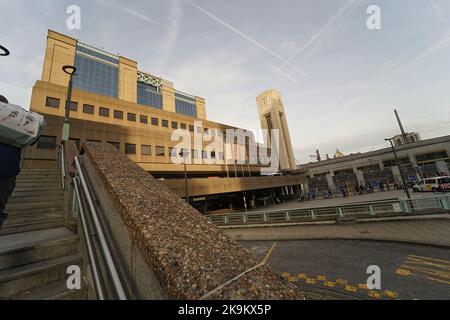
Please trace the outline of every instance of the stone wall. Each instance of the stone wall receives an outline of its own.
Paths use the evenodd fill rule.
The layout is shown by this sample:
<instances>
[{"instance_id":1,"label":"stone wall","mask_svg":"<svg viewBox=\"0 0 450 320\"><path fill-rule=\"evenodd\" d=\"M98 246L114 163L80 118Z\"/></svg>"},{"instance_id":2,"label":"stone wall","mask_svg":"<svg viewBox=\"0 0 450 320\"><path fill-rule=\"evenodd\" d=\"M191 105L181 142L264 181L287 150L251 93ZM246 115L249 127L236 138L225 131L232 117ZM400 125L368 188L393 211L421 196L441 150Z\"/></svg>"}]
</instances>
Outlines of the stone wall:
<instances>
[{"instance_id":1,"label":"stone wall","mask_svg":"<svg viewBox=\"0 0 450 320\"><path fill-rule=\"evenodd\" d=\"M128 229L130 235L137 244L145 260L150 266L168 298L174 299L303 299L302 293L294 286L272 271L271 267L260 262L253 253L233 240L180 198L125 156L121 154L111 145L104 143L87 142L85 146L86 155L104 184L105 189L115 208L119 213Z\"/></svg>"}]
</instances>

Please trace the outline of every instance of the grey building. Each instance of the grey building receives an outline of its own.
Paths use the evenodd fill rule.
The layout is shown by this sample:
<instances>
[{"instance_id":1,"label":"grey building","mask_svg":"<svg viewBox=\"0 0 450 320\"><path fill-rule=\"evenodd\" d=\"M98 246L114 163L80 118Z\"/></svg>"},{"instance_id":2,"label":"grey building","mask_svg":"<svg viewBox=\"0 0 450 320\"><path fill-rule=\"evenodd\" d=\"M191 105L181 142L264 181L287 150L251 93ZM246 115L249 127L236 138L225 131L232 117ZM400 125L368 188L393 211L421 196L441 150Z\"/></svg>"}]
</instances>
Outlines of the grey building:
<instances>
[{"instance_id":1,"label":"grey building","mask_svg":"<svg viewBox=\"0 0 450 320\"><path fill-rule=\"evenodd\" d=\"M357 184L367 186L371 185L376 187L380 182L391 187L396 183L401 185L401 177L400 170L396 163L391 147L365 153L352 154L347 156L340 154L337 158L304 164L298 166L299 171L306 174L309 189L318 189L319 191L332 190L336 190L342 187L346 187L350 191L354 191ZM410 182L414 182L421 178L435 176L441 174L450 175L450 135L446 136L395 146L405 178Z\"/></svg>"}]
</instances>

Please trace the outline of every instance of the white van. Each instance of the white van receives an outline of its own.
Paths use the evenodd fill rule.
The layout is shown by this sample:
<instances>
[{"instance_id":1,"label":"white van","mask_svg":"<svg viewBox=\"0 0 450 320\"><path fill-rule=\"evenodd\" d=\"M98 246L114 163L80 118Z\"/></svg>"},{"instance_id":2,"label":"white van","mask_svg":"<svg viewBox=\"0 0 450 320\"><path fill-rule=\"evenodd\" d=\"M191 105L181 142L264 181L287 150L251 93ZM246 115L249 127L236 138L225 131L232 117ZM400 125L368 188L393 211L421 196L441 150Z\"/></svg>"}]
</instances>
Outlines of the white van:
<instances>
[{"instance_id":1,"label":"white van","mask_svg":"<svg viewBox=\"0 0 450 320\"><path fill-rule=\"evenodd\" d=\"M450 177L448 176L443 176L439 177L436 177L423 179L413 186L414 193L415 192L441 192L450 191Z\"/></svg>"}]
</instances>

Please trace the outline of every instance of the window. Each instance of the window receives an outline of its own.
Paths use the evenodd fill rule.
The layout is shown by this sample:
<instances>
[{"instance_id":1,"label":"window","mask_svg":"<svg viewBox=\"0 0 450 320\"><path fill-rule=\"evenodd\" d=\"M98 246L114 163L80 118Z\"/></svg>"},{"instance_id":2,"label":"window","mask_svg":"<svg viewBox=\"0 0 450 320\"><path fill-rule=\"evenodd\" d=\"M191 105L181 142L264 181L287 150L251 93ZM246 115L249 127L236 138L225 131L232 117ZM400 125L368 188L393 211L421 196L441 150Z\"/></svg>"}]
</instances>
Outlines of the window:
<instances>
[{"instance_id":1,"label":"window","mask_svg":"<svg viewBox=\"0 0 450 320\"><path fill-rule=\"evenodd\" d=\"M198 159L198 150L192 149L192 158L196 159L197 157Z\"/></svg>"},{"instance_id":2,"label":"window","mask_svg":"<svg viewBox=\"0 0 450 320\"><path fill-rule=\"evenodd\" d=\"M152 117L151 120L151 124L155 126L158 126L159 125L159 121L158 118L156 118Z\"/></svg>"},{"instance_id":3,"label":"window","mask_svg":"<svg viewBox=\"0 0 450 320\"><path fill-rule=\"evenodd\" d=\"M41 135L38 140L37 147L37 148L42 149L55 149L56 147L56 137L54 136L45 136Z\"/></svg>"},{"instance_id":4,"label":"window","mask_svg":"<svg viewBox=\"0 0 450 320\"><path fill-rule=\"evenodd\" d=\"M173 130L174 129L178 129L178 123L177 122L173 122L173 120L171 124Z\"/></svg>"},{"instance_id":5,"label":"window","mask_svg":"<svg viewBox=\"0 0 450 320\"><path fill-rule=\"evenodd\" d=\"M211 136L215 136L215 129L210 129L210 132Z\"/></svg>"},{"instance_id":6,"label":"window","mask_svg":"<svg viewBox=\"0 0 450 320\"><path fill-rule=\"evenodd\" d=\"M208 151L204 150L203 153L203 159L208 159Z\"/></svg>"},{"instance_id":7,"label":"window","mask_svg":"<svg viewBox=\"0 0 450 320\"><path fill-rule=\"evenodd\" d=\"M60 99L49 97L47 97L46 100L46 106L48 107L55 108L59 108L60 103Z\"/></svg>"},{"instance_id":8,"label":"window","mask_svg":"<svg viewBox=\"0 0 450 320\"><path fill-rule=\"evenodd\" d=\"M136 154L136 146L137 145L133 144L126 143L125 146L125 154L129 155L130 154Z\"/></svg>"},{"instance_id":9,"label":"window","mask_svg":"<svg viewBox=\"0 0 450 320\"><path fill-rule=\"evenodd\" d=\"M131 113L127 113L127 120L129 121L136 122L136 114Z\"/></svg>"},{"instance_id":10,"label":"window","mask_svg":"<svg viewBox=\"0 0 450 320\"><path fill-rule=\"evenodd\" d=\"M118 76L119 72L118 67L119 58L105 53L101 53L100 50L92 50L82 45L78 44L76 49L75 66L77 69L77 76L73 78L73 87L81 90L115 98L118 98Z\"/></svg>"},{"instance_id":11,"label":"window","mask_svg":"<svg viewBox=\"0 0 450 320\"><path fill-rule=\"evenodd\" d=\"M107 142L110 144L118 150L120 150L120 142Z\"/></svg>"},{"instance_id":12,"label":"window","mask_svg":"<svg viewBox=\"0 0 450 320\"><path fill-rule=\"evenodd\" d=\"M194 125L189 125L189 130L190 132L194 132Z\"/></svg>"},{"instance_id":13,"label":"window","mask_svg":"<svg viewBox=\"0 0 450 320\"><path fill-rule=\"evenodd\" d=\"M385 168L389 168L395 166L397 166L397 163L395 159L391 159L393 160L387 160L383 161L383 164ZM404 158L400 158L399 161L401 166L406 166L410 165L410 161L408 157Z\"/></svg>"},{"instance_id":14,"label":"window","mask_svg":"<svg viewBox=\"0 0 450 320\"><path fill-rule=\"evenodd\" d=\"M196 103L196 99L194 97L183 94L179 92L175 92L175 105L176 113L177 113L193 117L197 117Z\"/></svg>"},{"instance_id":15,"label":"window","mask_svg":"<svg viewBox=\"0 0 450 320\"><path fill-rule=\"evenodd\" d=\"M140 123L144 124L148 124L148 117L146 116L140 115Z\"/></svg>"},{"instance_id":16,"label":"window","mask_svg":"<svg viewBox=\"0 0 450 320\"><path fill-rule=\"evenodd\" d=\"M215 159L216 158L216 154L215 151L211 151L211 159Z\"/></svg>"},{"instance_id":17,"label":"window","mask_svg":"<svg viewBox=\"0 0 450 320\"><path fill-rule=\"evenodd\" d=\"M440 152L436 152L420 155L416 155L417 162L421 163L422 162L432 161L439 160L447 159L448 157L448 155L446 151L442 151Z\"/></svg>"},{"instance_id":18,"label":"window","mask_svg":"<svg viewBox=\"0 0 450 320\"><path fill-rule=\"evenodd\" d=\"M163 103L162 95L159 93L157 88L148 84L143 83L138 81L137 86L137 103L143 105L145 105L159 109L162 109Z\"/></svg>"},{"instance_id":19,"label":"window","mask_svg":"<svg viewBox=\"0 0 450 320\"><path fill-rule=\"evenodd\" d=\"M182 123L180 124L180 128L185 130L186 128L186 124Z\"/></svg>"},{"instance_id":20,"label":"window","mask_svg":"<svg viewBox=\"0 0 450 320\"><path fill-rule=\"evenodd\" d=\"M164 127L168 128L169 126L168 120L162 120L162 127Z\"/></svg>"},{"instance_id":21,"label":"window","mask_svg":"<svg viewBox=\"0 0 450 320\"><path fill-rule=\"evenodd\" d=\"M202 127L198 126L200 127L197 127L197 133L200 134L202 133Z\"/></svg>"},{"instance_id":22,"label":"window","mask_svg":"<svg viewBox=\"0 0 450 320\"><path fill-rule=\"evenodd\" d=\"M150 156L151 154L151 146L149 145L141 145L141 155L145 155Z\"/></svg>"},{"instance_id":23,"label":"window","mask_svg":"<svg viewBox=\"0 0 450 320\"><path fill-rule=\"evenodd\" d=\"M100 107L99 110L99 115L105 117L109 117L109 110L108 108Z\"/></svg>"},{"instance_id":24,"label":"window","mask_svg":"<svg viewBox=\"0 0 450 320\"><path fill-rule=\"evenodd\" d=\"M102 141L98 140L87 139L87 142L92 142L99 143Z\"/></svg>"},{"instance_id":25,"label":"window","mask_svg":"<svg viewBox=\"0 0 450 320\"><path fill-rule=\"evenodd\" d=\"M76 138L69 138L70 141L74 141L77 146L78 150L80 147L80 139Z\"/></svg>"},{"instance_id":26,"label":"window","mask_svg":"<svg viewBox=\"0 0 450 320\"><path fill-rule=\"evenodd\" d=\"M159 156L164 156L165 154L165 148L162 146L156 146L156 155Z\"/></svg>"},{"instance_id":27,"label":"window","mask_svg":"<svg viewBox=\"0 0 450 320\"><path fill-rule=\"evenodd\" d=\"M114 110L114 118L117 119L121 119L122 121L123 117L123 112L118 110Z\"/></svg>"},{"instance_id":28,"label":"window","mask_svg":"<svg viewBox=\"0 0 450 320\"><path fill-rule=\"evenodd\" d=\"M76 112L78 109L78 103L73 101L72 100L69 107L70 111L72 111Z\"/></svg>"},{"instance_id":29,"label":"window","mask_svg":"<svg viewBox=\"0 0 450 320\"><path fill-rule=\"evenodd\" d=\"M94 107L93 105L85 104L83 106L83 113L90 114L94 114Z\"/></svg>"},{"instance_id":30,"label":"window","mask_svg":"<svg viewBox=\"0 0 450 320\"><path fill-rule=\"evenodd\" d=\"M177 157L177 150L175 148L171 147L170 146L168 150L169 152L169 157Z\"/></svg>"}]
</instances>

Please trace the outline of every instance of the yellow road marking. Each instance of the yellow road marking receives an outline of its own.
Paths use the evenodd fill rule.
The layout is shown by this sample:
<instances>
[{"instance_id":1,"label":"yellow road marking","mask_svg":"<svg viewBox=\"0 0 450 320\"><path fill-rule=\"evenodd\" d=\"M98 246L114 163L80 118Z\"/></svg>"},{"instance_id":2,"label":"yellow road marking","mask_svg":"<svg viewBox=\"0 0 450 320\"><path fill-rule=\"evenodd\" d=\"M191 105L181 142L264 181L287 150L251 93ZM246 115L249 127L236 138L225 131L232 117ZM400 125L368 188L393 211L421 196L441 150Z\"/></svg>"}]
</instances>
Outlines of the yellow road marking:
<instances>
[{"instance_id":1,"label":"yellow road marking","mask_svg":"<svg viewBox=\"0 0 450 320\"><path fill-rule=\"evenodd\" d=\"M450 279L450 273L433 269L427 268L422 268L414 266L403 265L400 267L405 268L406 268L412 271L418 272L419 273L423 273L429 275L435 276L447 279Z\"/></svg>"},{"instance_id":2,"label":"yellow road marking","mask_svg":"<svg viewBox=\"0 0 450 320\"><path fill-rule=\"evenodd\" d=\"M383 294L390 298L394 299L398 298L399 294L397 292L389 290L384 290Z\"/></svg>"},{"instance_id":3,"label":"yellow road marking","mask_svg":"<svg viewBox=\"0 0 450 320\"><path fill-rule=\"evenodd\" d=\"M356 293L357 291L357 287L352 286L350 285L346 285L345 289L346 291Z\"/></svg>"},{"instance_id":4,"label":"yellow road marking","mask_svg":"<svg viewBox=\"0 0 450 320\"><path fill-rule=\"evenodd\" d=\"M359 284L358 287L360 289L368 290L367 284Z\"/></svg>"},{"instance_id":5,"label":"yellow road marking","mask_svg":"<svg viewBox=\"0 0 450 320\"><path fill-rule=\"evenodd\" d=\"M336 286L335 282L327 281L324 283L325 286L330 287L335 287Z\"/></svg>"},{"instance_id":6,"label":"yellow road marking","mask_svg":"<svg viewBox=\"0 0 450 320\"><path fill-rule=\"evenodd\" d=\"M316 279L319 281L326 281L326 277L322 275L318 275L317 277L316 275Z\"/></svg>"},{"instance_id":7,"label":"yellow road marking","mask_svg":"<svg viewBox=\"0 0 450 320\"><path fill-rule=\"evenodd\" d=\"M408 276L412 274L410 270L402 269L397 269L396 272L397 275L404 276Z\"/></svg>"},{"instance_id":8,"label":"yellow road marking","mask_svg":"<svg viewBox=\"0 0 450 320\"><path fill-rule=\"evenodd\" d=\"M409 255L409 257L428 260L439 262L441 262L447 264L450 266L450 261L446 260L439 259L426 257L414 255Z\"/></svg>"},{"instance_id":9,"label":"yellow road marking","mask_svg":"<svg viewBox=\"0 0 450 320\"><path fill-rule=\"evenodd\" d=\"M288 281L291 282L296 282L297 281L297 277L288 277Z\"/></svg>"},{"instance_id":10,"label":"yellow road marking","mask_svg":"<svg viewBox=\"0 0 450 320\"><path fill-rule=\"evenodd\" d=\"M277 242L274 242L269 250L266 255L263 261L264 264L267 263L267 262L275 248L277 244Z\"/></svg>"},{"instance_id":11,"label":"yellow road marking","mask_svg":"<svg viewBox=\"0 0 450 320\"><path fill-rule=\"evenodd\" d=\"M283 272L282 274L281 272L281 276L285 278L289 277L290 275L291 274L287 272Z\"/></svg>"},{"instance_id":12,"label":"yellow road marking","mask_svg":"<svg viewBox=\"0 0 450 320\"><path fill-rule=\"evenodd\" d=\"M312 278L307 278L306 281L308 284L316 284L317 283L316 279Z\"/></svg>"},{"instance_id":13,"label":"yellow road marking","mask_svg":"<svg viewBox=\"0 0 450 320\"><path fill-rule=\"evenodd\" d=\"M337 284L342 285L347 285L348 283L348 281L343 279L337 279L336 282Z\"/></svg>"},{"instance_id":14,"label":"yellow road marking","mask_svg":"<svg viewBox=\"0 0 450 320\"><path fill-rule=\"evenodd\" d=\"M435 281L446 284L450 285L450 282L448 281L447 281L440 279L429 277L426 278L433 281Z\"/></svg>"},{"instance_id":15,"label":"yellow road marking","mask_svg":"<svg viewBox=\"0 0 450 320\"><path fill-rule=\"evenodd\" d=\"M372 298L379 299L381 298L381 294L375 291L368 291L368 296Z\"/></svg>"},{"instance_id":16,"label":"yellow road marking","mask_svg":"<svg viewBox=\"0 0 450 320\"><path fill-rule=\"evenodd\" d=\"M304 279L308 278L307 274L301 273L302 274L298 274L298 278L300 279Z\"/></svg>"},{"instance_id":17,"label":"yellow road marking","mask_svg":"<svg viewBox=\"0 0 450 320\"><path fill-rule=\"evenodd\" d=\"M449 270L450 272L450 266L434 263L428 261L422 260L415 258L409 258L404 262L406 263L424 265L431 266L444 269L445 270Z\"/></svg>"}]
</instances>

